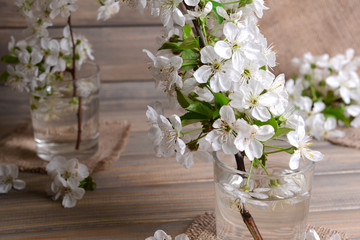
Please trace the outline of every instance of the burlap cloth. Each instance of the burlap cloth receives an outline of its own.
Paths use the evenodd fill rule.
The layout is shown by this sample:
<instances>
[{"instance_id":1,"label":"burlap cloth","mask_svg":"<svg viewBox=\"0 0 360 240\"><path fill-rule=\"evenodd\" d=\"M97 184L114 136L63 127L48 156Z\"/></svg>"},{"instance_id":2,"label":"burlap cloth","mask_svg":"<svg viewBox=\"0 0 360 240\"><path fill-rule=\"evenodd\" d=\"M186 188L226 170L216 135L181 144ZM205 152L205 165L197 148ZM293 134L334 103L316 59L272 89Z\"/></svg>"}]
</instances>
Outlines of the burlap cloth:
<instances>
[{"instance_id":1,"label":"burlap cloth","mask_svg":"<svg viewBox=\"0 0 360 240\"><path fill-rule=\"evenodd\" d=\"M338 128L345 133L345 137L341 138L334 138L328 137L325 139L329 141L332 143L339 145L356 148L356 149L360 149L360 128L350 128L342 127L344 128Z\"/></svg>"},{"instance_id":2,"label":"burlap cloth","mask_svg":"<svg viewBox=\"0 0 360 240\"><path fill-rule=\"evenodd\" d=\"M11 135L0 141L0 163L13 163L17 165L21 171L38 172L45 173L45 168L48 162L40 159L36 154L36 147L33 136L31 123L24 123L15 130ZM121 151L123 150L127 142L129 136L131 125L126 121L100 121L99 133L100 131L98 151L92 158L80 161L88 167L90 173L100 170L104 168L119 159Z\"/></svg>"},{"instance_id":3,"label":"burlap cloth","mask_svg":"<svg viewBox=\"0 0 360 240\"><path fill-rule=\"evenodd\" d=\"M215 229L216 229L215 222L215 217L214 213L205 213L203 214L198 216L192 223L186 231L185 233L190 239L191 240L216 240ZM314 229L319 235L321 239L322 240L326 240L335 234L339 234L340 235L342 240L349 240L345 233L334 230L329 229L327 228L309 225L308 226L308 230L310 229Z\"/></svg>"}]
</instances>

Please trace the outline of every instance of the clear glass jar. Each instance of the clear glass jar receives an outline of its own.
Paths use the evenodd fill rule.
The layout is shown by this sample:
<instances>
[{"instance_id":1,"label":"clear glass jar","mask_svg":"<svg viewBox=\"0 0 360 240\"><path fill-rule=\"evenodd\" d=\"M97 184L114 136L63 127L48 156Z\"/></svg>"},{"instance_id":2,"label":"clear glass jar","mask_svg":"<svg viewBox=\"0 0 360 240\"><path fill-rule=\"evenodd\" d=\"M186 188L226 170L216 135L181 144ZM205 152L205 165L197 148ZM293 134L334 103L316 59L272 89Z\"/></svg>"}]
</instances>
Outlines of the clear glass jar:
<instances>
[{"instance_id":1,"label":"clear glass jar","mask_svg":"<svg viewBox=\"0 0 360 240\"><path fill-rule=\"evenodd\" d=\"M240 211L245 210L250 213L263 239L269 240L272 239L283 239L304 240L308 215L314 166L313 162L304 163L298 170L289 170L289 156L276 159L269 159L266 163L267 174L261 166L252 169L251 175L249 175L249 166L246 166L246 172L236 170L234 165L235 161L234 156L226 155L219 157L214 152L214 177L216 196L216 224L217 240L224 240L253 239L253 238L244 222ZM250 162L246 158L244 162Z\"/></svg>"},{"instance_id":2,"label":"clear glass jar","mask_svg":"<svg viewBox=\"0 0 360 240\"><path fill-rule=\"evenodd\" d=\"M61 79L53 79L51 85L42 90L30 93L30 97L32 124L37 150L37 155L44 160L50 161L53 156L58 155L73 157L80 159L86 159L96 153L98 147L99 127L99 103L100 73L99 68L94 62L85 62L82 66L80 71L76 71L76 97L74 97L74 91L73 82L70 74L66 73ZM79 145L77 150L79 123L81 131ZM78 123L79 105L81 101L80 121Z\"/></svg>"}]
</instances>

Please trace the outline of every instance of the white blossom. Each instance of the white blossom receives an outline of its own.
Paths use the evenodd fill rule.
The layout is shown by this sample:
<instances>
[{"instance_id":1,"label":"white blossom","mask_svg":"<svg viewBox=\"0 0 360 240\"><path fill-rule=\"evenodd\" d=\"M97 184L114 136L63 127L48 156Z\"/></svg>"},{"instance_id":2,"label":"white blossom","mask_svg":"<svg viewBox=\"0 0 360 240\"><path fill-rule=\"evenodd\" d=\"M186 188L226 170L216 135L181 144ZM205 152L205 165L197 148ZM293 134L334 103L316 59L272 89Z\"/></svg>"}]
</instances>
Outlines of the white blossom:
<instances>
[{"instance_id":1,"label":"white blossom","mask_svg":"<svg viewBox=\"0 0 360 240\"><path fill-rule=\"evenodd\" d=\"M323 156L322 152L312 150L308 148L308 147L313 144L310 143L311 139L308 135L307 137L305 133L305 129L303 126L299 126L296 130L297 131L292 131L289 133L287 135L288 140L291 145L297 148L297 149L292 155L290 159L289 165L291 169L296 169L298 168L300 163L300 159L309 160L315 162L322 160Z\"/></svg>"},{"instance_id":2,"label":"white blossom","mask_svg":"<svg viewBox=\"0 0 360 240\"><path fill-rule=\"evenodd\" d=\"M154 236L149 237L144 240L172 240L171 236L166 234L167 233L162 230L157 230L154 234ZM180 234L175 237L175 240L189 240L188 236L185 234Z\"/></svg>"},{"instance_id":3,"label":"white blossom","mask_svg":"<svg viewBox=\"0 0 360 240\"><path fill-rule=\"evenodd\" d=\"M214 131L213 129L205 138L211 145L213 150L217 151L222 149L225 153L230 154L236 154L239 150L234 143L236 133L242 130L239 126L241 120L239 119L236 120L235 115L233 109L229 106L223 106L220 110L220 118L216 120L213 124Z\"/></svg>"},{"instance_id":4,"label":"white blossom","mask_svg":"<svg viewBox=\"0 0 360 240\"><path fill-rule=\"evenodd\" d=\"M257 125L249 125L245 120L241 119L238 124L240 129L234 142L237 148L241 151L245 151L246 156L252 161L256 158L260 158L263 154L263 145L261 142L269 140L274 134L274 128L270 125L266 125L258 127Z\"/></svg>"},{"instance_id":5,"label":"white blossom","mask_svg":"<svg viewBox=\"0 0 360 240\"><path fill-rule=\"evenodd\" d=\"M115 0L107 0L103 2L103 4L98 10L97 20L102 20L106 21L107 20L119 12L120 8L119 2Z\"/></svg>"},{"instance_id":6,"label":"white blossom","mask_svg":"<svg viewBox=\"0 0 360 240\"><path fill-rule=\"evenodd\" d=\"M77 0L52 0L52 1L49 6L51 10L50 14L50 18L53 19L58 15L60 14L63 18L66 18L70 16L70 14L78 9L78 5L76 4Z\"/></svg>"},{"instance_id":7,"label":"white blossom","mask_svg":"<svg viewBox=\"0 0 360 240\"><path fill-rule=\"evenodd\" d=\"M14 164L6 164L0 163L0 193L4 194L8 192L13 188L17 190L21 190L25 188L26 184L23 180L19 179L18 180L18 175L19 171L17 166Z\"/></svg>"}]
</instances>

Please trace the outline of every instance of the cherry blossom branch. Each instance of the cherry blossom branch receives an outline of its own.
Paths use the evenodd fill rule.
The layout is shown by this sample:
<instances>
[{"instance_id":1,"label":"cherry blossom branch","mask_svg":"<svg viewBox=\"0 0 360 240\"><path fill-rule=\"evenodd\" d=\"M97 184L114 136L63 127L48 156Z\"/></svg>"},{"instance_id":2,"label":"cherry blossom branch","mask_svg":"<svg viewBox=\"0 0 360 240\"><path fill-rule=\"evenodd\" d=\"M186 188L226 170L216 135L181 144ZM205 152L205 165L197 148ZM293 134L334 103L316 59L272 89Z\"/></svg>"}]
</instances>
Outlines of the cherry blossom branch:
<instances>
[{"instance_id":1,"label":"cherry blossom branch","mask_svg":"<svg viewBox=\"0 0 360 240\"><path fill-rule=\"evenodd\" d=\"M193 19L195 20L192 20L193 25L195 29L197 36L199 36L199 44L201 48L205 47L206 45L206 41L203 31L202 32L201 27L197 20L198 19ZM184 2L182 2L186 9L186 10L190 10L193 9L189 6L183 1Z\"/></svg>"},{"instance_id":2,"label":"cherry blossom branch","mask_svg":"<svg viewBox=\"0 0 360 240\"><path fill-rule=\"evenodd\" d=\"M249 211L245 208L245 205L242 206L242 208L239 204L239 211L242 217L244 222L248 229L254 239L255 240L261 240L263 239L260 233L252 216ZM244 172L246 172L244 161L244 158L245 154L243 151L235 154L235 158L237 165L237 170Z\"/></svg>"},{"instance_id":3,"label":"cherry blossom branch","mask_svg":"<svg viewBox=\"0 0 360 240\"><path fill-rule=\"evenodd\" d=\"M76 82L76 45L74 39L74 35L72 30L71 19L71 14L68 18L68 22L70 33L72 45L73 57L72 68L70 71L72 75L73 83L73 98L77 97L76 96L77 89ZM78 98L78 102L77 121L77 138L75 148L77 150L81 149L80 148L81 139L82 127L82 98L80 95Z\"/></svg>"}]
</instances>

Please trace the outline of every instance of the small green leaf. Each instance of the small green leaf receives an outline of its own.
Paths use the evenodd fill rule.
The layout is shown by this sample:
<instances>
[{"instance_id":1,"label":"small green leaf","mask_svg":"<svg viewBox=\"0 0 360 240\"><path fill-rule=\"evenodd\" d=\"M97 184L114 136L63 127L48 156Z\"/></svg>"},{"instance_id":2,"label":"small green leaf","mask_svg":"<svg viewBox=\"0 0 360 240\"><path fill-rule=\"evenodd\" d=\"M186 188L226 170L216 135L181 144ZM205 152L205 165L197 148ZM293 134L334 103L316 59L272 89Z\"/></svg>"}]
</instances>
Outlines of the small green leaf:
<instances>
[{"instance_id":1,"label":"small green leaf","mask_svg":"<svg viewBox=\"0 0 360 240\"><path fill-rule=\"evenodd\" d=\"M90 176L86 177L88 178L83 179L80 183L80 187L86 189L84 190L88 190L92 191L96 189L96 183L92 177Z\"/></svg>"},{"instance_id":2,"label":"small green leaf","mask_svg":"<svg viewBox=\"0 0 360 240\"><path fill-rule=\"evenodd\" d=\"M225 105L226 105L231 101L228 98L221 93L214 93L214 97L215 105L219 108L220 108Z\"/></svg>"},{"instance_id":3,"label":"small green leaf","mask_svg":"<svg viewBox=\"0 0 360 240\"><path fill-rule=\"evenodd\" d=\"M3 72L0 76L0 81L2 82L6 82L8 78L10 75L6 70L5 72Z\"/></svg>"},{"instance_id":4,"label":"small green leaf","mask_svg":"<svg viewBox=\"0 0 360 240\"><path fill-rule=\"evenodd\" d=\"M157 50L170 49L175 53L179 53L183 50L180 47L180 43L172 42L166 42Z\"/></svg>"},{"instance_id":5,"label":"small green leaf","mask_svg":"<svg viewBox=\"0 0 360 240\"><path fill-rule=\"evenodd\" d=\"M209 119L205 116L197 113L191 112L189 112L180 117L182 125L183 126L184 126L198 122L204 121Z\"/></svg>"},{"instance_id":6,"label":"small green leaf","mask_svg":"<svg viewBox=\"0 0 360 240\"><path fill-rule=\"evenodd\" d=\"M190 105L193 101L182 93L180 90L176 89L177 95L177 99L181 107L185 109Z\"/></svg>"},{"instance_id":7,"label":"small green leaf","mask_svg":"<svg viewBox=\"0 0 360 240\"><path fill-rule=\"evenodd\" d=\"M266 71L267 69L266 65L263 66L258 69Z\"/></svg>"},{"instance_id":8,"label":"small green leaf","mask_svg":"<svg viewBox=\"0 0 360 240\"><path fill-rule=\"evenodd\" d=\"M219 7L225 8L224 5L216 1L210 0L210 3L211 1L213 7L213 11L217 18L220 25L223 22L224 18L220 16L217 12L216 8Z\"/></svg>"},{"instance_id":9,"label":"small green leaf","mask_svg":"<svg viewBox=\"0 0 360 240\"><path fill-rule=\"evenodd\" d=\"M181 58L182 56L183 61L181 70L186 71L193 70L191 69L197 68L197 66L201 63L198 59L198 55L193 51L189 49L185 49L182 53Z\"/></svg>"},{"instance_id":10,"label":"small green leaf","mask_svg":"<svg viewBox=\"0 0 360 240\"><path fill-rule=\"evenodd\" d=\"M285 127L281 127L279 128L278 128L274 135L269 139L265 142L267 142L271 140L282 136L287 134L292 131L294 131L294 129Z\"/></svg>"},{"instance_id":11,"label":"small green leaf","mask_svg":"<svg viewBox=\"0 0 360 240\"><path fill-rule=\"evenodd\" d=\"M1 59L2 62L9 64L15 64L19 63L19 61L18 57L9 55L4 55Z\"/></svg>"},{"instance_id":12,"label":"small green leaf","mask_svg":"<svg viewBox=\"0 0 360 240\"><path fill-rule=\"evenodd\" d=\"M346 126L350 127L350 122L349 118L344 115L345 108L342 106L336 107L332 107L330 106L325 108L324 113L325 117L331 117L331 116L335 118L344 122Z\"/></svg>"},{"instance_id":13,"label":"small green leaf","mask_svg":"<svg viewBox=\"0 0 360 240\"><path fill-rule=\"evenodd\" d=\"M190 25L186 24L183 29L183 38L184 40L188 38L190 36L194 37L194 34Z\"/></svg>"},{"instance_id":14,"label":"small green leaf","mask_svg":"<svg viewBox=\"0 0 360 240\"><path fill-rule=\"evenodd\" d=\"M69 104L76 105L78 105L79 102L77 98L75 97L74 97L70 100Z\"/></svg>"},{"instance_id":15,"label":"small green leaf","mask_svg":"<svg viewBox=\"0 0 360 240\"><path fill-rule=\"evenodd\" d=\"M31 104L31 106L30 106L32 111L37 109L38 108L35 104Z\"/></svg>"},{"instance_id":16,"label":"small green leaf","mask_svg":"<svg viewBox=\"0 0 360 240\"><path fill-rule=\"evenodd\" d=\"M181 50L186 49L199 49L199 43L198 38L194 38L196 37L190 35L188 38L184 39L184 40L180 45L179 47Z\"/></svg>"},{"instance_id":17,"label":"small green leaf","mask_svg":"<svg viewBox=\"0 0 360 240\"><path fill-rule=\"evenodd\" d=\"M276 133L279 127L277 122L273 116L267 121L266 122L262 122L258 120L254 120L254 123L259 126L267 125L271 125L274 129L274 130Z\"/></svg>"},{"instance_id":18,"label":"small green leaf","mask_svg":"<svg viewBox=\"0 0 360 240\"><path fill-rule=\"evenodd\" d=\"M186 108L185 109L192 112L198 113L202 115L209 117L207 118L212 118L213 116L213 111L204 103L206 102L200 102L194 101Z\"/></svg>"}]
</instances>

